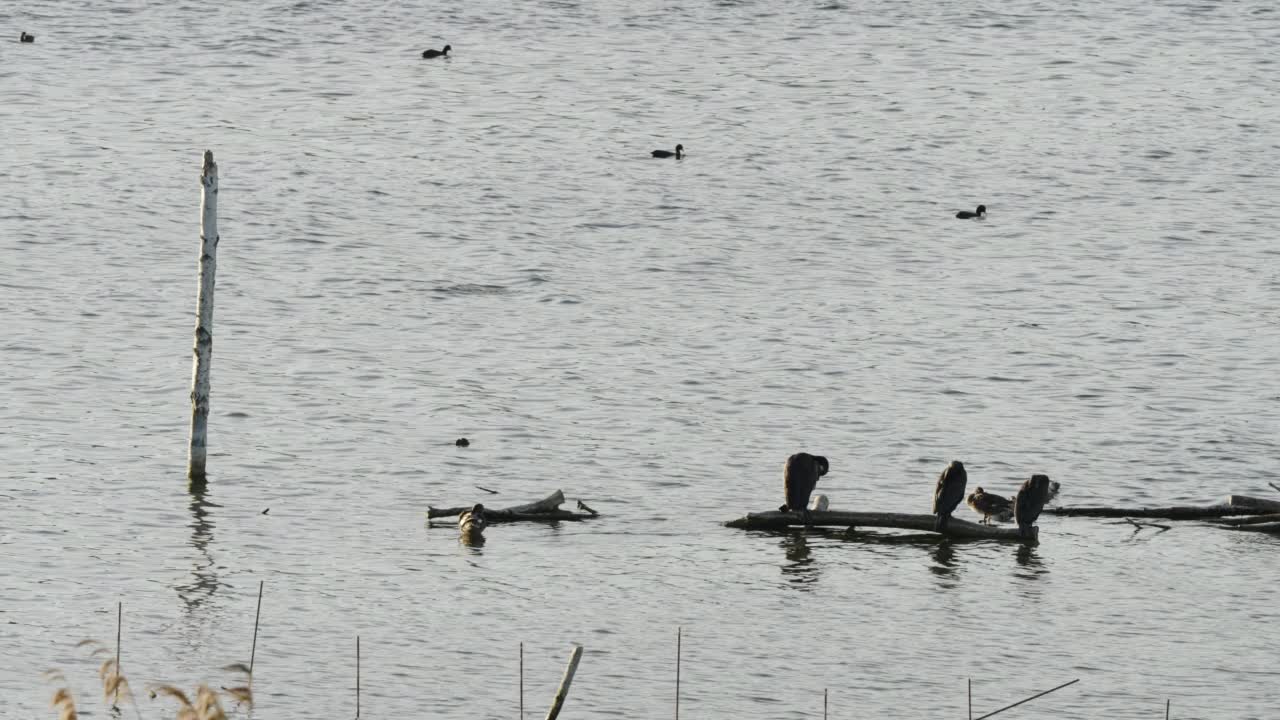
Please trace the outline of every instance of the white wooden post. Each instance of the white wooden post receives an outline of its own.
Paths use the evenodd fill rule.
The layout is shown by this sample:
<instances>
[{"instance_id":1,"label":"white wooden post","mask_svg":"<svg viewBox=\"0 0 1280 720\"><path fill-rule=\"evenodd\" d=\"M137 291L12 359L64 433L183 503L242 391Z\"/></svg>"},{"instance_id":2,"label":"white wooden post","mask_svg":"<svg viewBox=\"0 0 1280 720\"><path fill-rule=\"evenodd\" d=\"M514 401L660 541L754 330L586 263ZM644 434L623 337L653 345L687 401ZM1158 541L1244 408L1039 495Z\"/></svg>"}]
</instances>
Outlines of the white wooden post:
<instances>
[{"instance_id":1,"label":"white wooden post","mask_svg":"<svg viewBox=\"0 0 1280 720\"><path fill-rule=\"evenodd\" d=\"M195 332L193 373L191 398L192 410L189 444L188 475L192 481L203 481L205 477L212 345L213 311L217 247L219 239L217 228L217 200L218 190L217 167L211 151L205 151L201 179L202 190L201 213L202 224L199 263L200 280L197 301L197 322Z\"/></svg>"}]
</instances>

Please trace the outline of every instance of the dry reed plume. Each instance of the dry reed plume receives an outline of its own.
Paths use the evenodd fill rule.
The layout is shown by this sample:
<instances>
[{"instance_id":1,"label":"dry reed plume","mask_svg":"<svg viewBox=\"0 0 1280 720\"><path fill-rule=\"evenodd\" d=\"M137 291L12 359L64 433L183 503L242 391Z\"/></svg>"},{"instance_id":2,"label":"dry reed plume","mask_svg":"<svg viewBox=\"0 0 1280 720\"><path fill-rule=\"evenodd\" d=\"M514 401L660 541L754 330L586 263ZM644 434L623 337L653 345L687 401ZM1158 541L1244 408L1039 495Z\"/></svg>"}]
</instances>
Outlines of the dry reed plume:
<instances>
[{"instance_id":1,"label":"dry reed plume","mask_svg":"<svg viewBox=\"0 0 1280 720\"><path fill-rule=\"evenodd\" d=\"M168 684L159 684L150 687L150 698L155 699L162 696L176 700L179 705L176 720L227 720L227 716L219 697L219 693L206 684L200 684L196 689L194 702L178 687ZM103 687L104 699L109 702L123 694L139 711L127 679L119 672L119 665L114 657L109 657L100 664L98 674ZM60 685L52 697L52 706L59 711L59 720L76 720L78 716L71 691L64 675L55 669L45 673L46 678ZM243 704L252 709L253 701L249 668L241 663L225 666L223 670L243 676L244 683L235 687L222 687L221 692L237 705ZM84 640L77 644L77 648L91 647L90 656L96 659L103 655L111 656L111 651L96 640Z\"/></svg>"}]
</instances>

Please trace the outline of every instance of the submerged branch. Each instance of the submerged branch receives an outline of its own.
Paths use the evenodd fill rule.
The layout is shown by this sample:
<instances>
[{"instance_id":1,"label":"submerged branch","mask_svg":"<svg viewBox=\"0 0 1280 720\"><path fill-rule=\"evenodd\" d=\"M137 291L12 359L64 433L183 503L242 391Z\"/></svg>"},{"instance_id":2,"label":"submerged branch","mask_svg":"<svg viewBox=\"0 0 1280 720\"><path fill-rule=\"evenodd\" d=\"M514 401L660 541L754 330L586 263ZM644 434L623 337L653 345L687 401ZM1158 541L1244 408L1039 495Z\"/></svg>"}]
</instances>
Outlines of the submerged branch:
<instances>
[{"instance_id":1,"label":"submerged branch","mask_svg":"<svg viewBox=\"0 0 1280 720\"><path fill-rule=\"evenodd\" d=\"M810 511L811 522L807 524L800 513L773 511L759 513L750 513L743 517L725 523L726 527L741 529L757 529L776 530L809 525L817 527L876 527L935 532L936 517L931 514L910 514L871 512L829 511ZM951 517L943 534L953 538L982 539L1024 540L1016 527L997 527L978 524ZM1033 531L1033 541L1038 534L1038 528Z\"/></svg>"}]
</instances>

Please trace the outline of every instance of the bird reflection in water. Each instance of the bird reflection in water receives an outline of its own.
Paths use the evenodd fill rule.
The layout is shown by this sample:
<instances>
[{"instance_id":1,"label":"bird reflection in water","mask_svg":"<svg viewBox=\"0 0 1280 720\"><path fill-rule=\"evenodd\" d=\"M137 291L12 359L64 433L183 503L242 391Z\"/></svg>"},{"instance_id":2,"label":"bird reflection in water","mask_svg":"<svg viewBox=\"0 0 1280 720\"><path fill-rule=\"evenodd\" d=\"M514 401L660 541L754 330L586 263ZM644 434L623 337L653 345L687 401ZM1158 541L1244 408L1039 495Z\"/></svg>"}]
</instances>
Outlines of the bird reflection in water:
<instances>
[{"instance_id":1,"label":"bird reflection in water","mask_svg":"<svg viewBox=\"0 0 1280 720\"><path fill-rule=\"evenodd\" d=\"M958 574L958 565L956 561L955 544L948 540L943 540L935 545L931 553L934 564L930 567L930 571L940 577L955 579Z\"/></svg>"},{"instance_id":2,"label":"bird reflection in water","mask_svg":"<svg viewBox=\"0 0 1280 720\"><path fill-rule=\"evenodd\" d=\"M1034 543L1020 543L1015 556L1019 569L1016 574L1020 577L1031 579L1036 579L1049 573L1038 553L1038 545Z\"/></svg>"},{"instance_id":3,"label":"bird reflection in water","mask_svg":"<svg viewBox=\"0 0 1280 720\"><path fill-rule=\"evenodd\" d=\"M214 596L221 585L216 573L216 564L210 552L213 536L214 523L211 517L211 509L221 507L208 499L208 485L206 480L192 480L189 485L189 508L192 517L190 545L198 552L192 567L192 581L186 584L178 585L176 589L188 612L195 612Z\"/></svg>"},{"instance_id":4,"label":"bird reflection in water","mask_svg":"<svg viewBox=\"0 0 1280 720\"><path fill-rule=\"evenodd\" d=\"M807 586L818 580L819 566L814 563L812 552L804 532L798 531L785 535L780 544L784 551L787 562L781 568L783 575L787 577L790 583L797 585L802 590L810 590Z\"/></svg>"}]
</instances>

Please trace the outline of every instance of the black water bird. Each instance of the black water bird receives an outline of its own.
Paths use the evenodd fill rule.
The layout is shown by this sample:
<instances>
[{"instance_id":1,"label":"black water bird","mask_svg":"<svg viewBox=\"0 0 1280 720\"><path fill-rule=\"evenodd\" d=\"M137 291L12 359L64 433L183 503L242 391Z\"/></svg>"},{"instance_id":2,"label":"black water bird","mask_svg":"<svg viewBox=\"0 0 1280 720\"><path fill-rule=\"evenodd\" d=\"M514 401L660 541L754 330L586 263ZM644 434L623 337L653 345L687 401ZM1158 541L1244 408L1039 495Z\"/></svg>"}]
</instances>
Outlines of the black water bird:
<instances>
[{"instance_id":1,"label":"black water bird","mask_svg":"<svg viewBox=\"0 0 1280 720\"><path fill-rule=\"evenodd\" d=\"M470 442L467 438L463 437L458 439L454 443L456 447L465 448L470 446Z\"/></svg>"},{"instance_id":2,"label":"black water bird","mask_svg":"<svg viewBox=\"0 0 1280 720\"><path fill-rule=\"evenodd\" d=\"M674 157L680 160L683 156L683 144L677 144L674 152L666 150L655 150L650 154L655 158L667 158Z\"/></svg>"},{"instance_id":3,"label":"black water bird","mask_svg":"<svg viewBox=\"0 0 1280 720\"><path fill-rule=\"evenodd\" d=\"M988 524L993 516L999 521L1007 521L1012 515L1012 500L999 495L985 492L982 487L978 487L975 492L969 495L966 502L974 511L982 515L984 524Z\"/></svg>"},{"instance_id":4,"label":"black water bird","mask_svg":"<svg viewBox=\"0 0 1280 720\"><path fill-rule=\"evenodd\" d=\"M441 50L430 49L423 51L422 56L423 58L427 59L439 57L447 57L449 52L451 51L451 45L447 45Z\"/></svg>"},{"instance_id":5,"label":"black water bird","mask_svg":"<svg viewBox=\"0 0 1280 720\"><path fill-rule=\"evenodd\" d=\"M940 532L945 532L950 516L965 498L965 490L967 483L967 474L961 461L955 460L950 463L941 474L937 482L934 495L933 513L936 517L935 522L935 531Z\"/></svg>"},{"instance_id":6,"label":"black water bird","mask_svg":"<svg viewBox=\"0 0 1280 720\"><path fill-rule=\"evenodd\" d=\"M24 31L22 31L20 35L20 43L35 43L35 36L29 34Z\"/></svg>"},{"instance_id":7,"label":"black water bird","mask_svg":"<svg viewBox=\"0 0 1280 720\"><path fill-rule=\"evenodd\" d=\"M473 537L481 535L487 527L488 521L483 504L476 504L469 510L462 512L459 516L458 524L460 532L464 535Z\"/></svg>"},{"instance_id":8,"label":"black water bird","mask_svg":"<svg viewBox=\"0 0 1280 720\"><path fill-rule=\"evenodd\" d=\"M1034 525L1050 496L1051 482L1047 475L1035 474L1021 486L1014 499L1014 515L1021 536L1028 539L1032 537Z\"/></svg>"},{"instance_id":9,"label":"black water bird","mask_svg":"<svg viewBox=\"0 0 1280 720\"><path fill-rule=\"evenodd\" d=\"M975 212L965 211L960 211L956 213L955 217L959 219L981 219L986 217L986 209L985 205L978 205Z\"/></svg>"},{"instance_id":10,"label":"black water bird","mask_svg":"<svg viewBox=\"0 0 1280 720\"><path fill-rule=\"evenodd\" d=\"M827 474L829 470L829 463L826 457L801 452L792 455L787 459L784 469L784 487L786 503L778 508L782 512L801 512L807 524L811 522L811 516L808 507L810 496L815 488L819 478Z\"/></svg>"}]
</instances>

